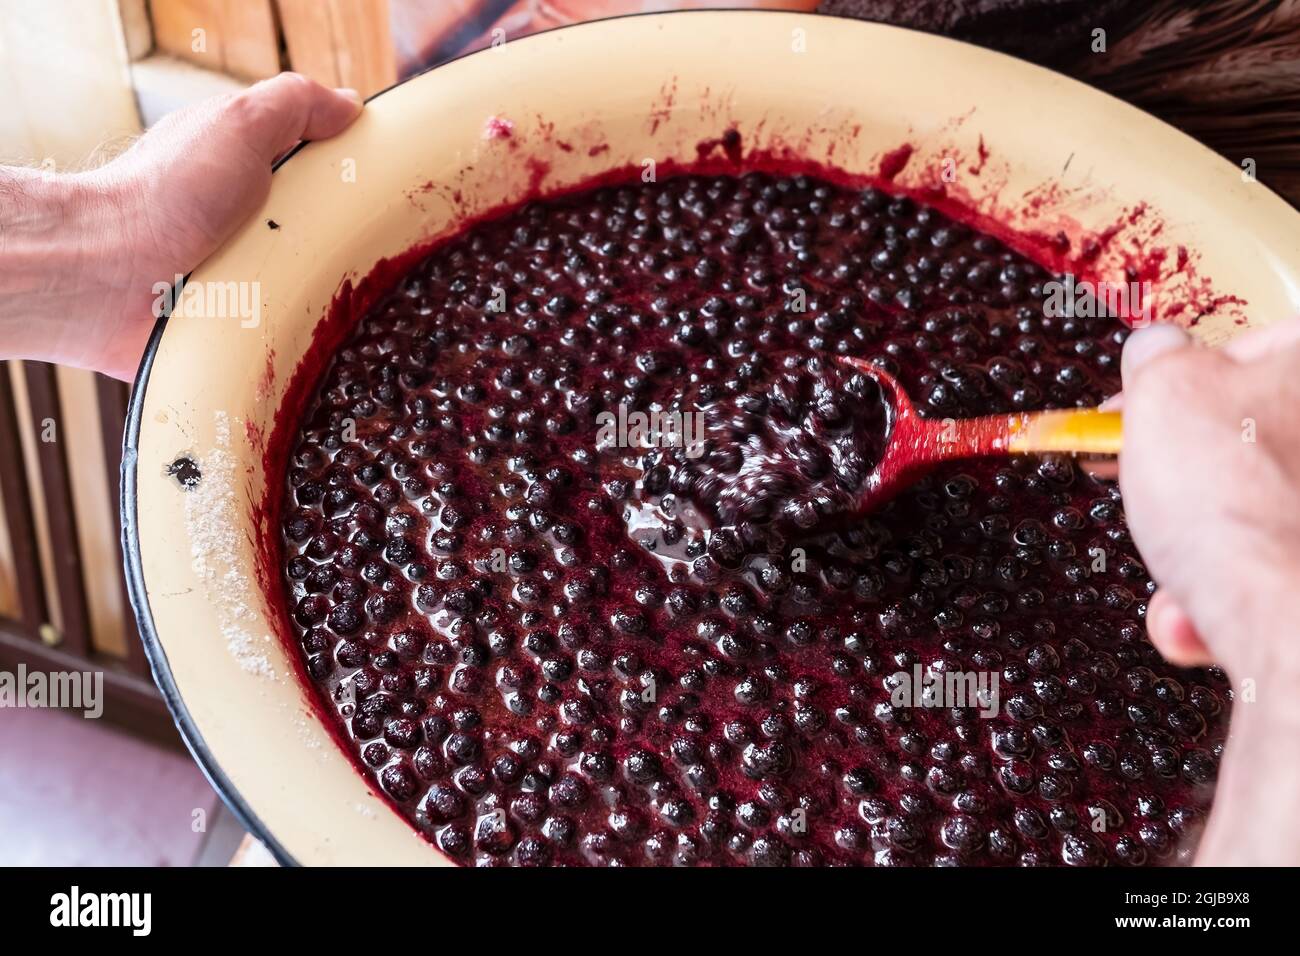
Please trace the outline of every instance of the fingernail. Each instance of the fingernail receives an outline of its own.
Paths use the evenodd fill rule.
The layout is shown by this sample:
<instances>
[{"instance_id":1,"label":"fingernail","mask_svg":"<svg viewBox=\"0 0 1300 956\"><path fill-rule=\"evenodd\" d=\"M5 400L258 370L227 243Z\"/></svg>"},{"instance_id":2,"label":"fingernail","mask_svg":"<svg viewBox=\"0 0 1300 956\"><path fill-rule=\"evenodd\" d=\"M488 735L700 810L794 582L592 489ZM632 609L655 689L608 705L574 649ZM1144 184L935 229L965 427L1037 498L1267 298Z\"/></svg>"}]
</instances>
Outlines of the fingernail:
<instances>
[{"instance_id":1,"label":"fingernail","mask_svg":"<svg viewBox=\"0 0 1300 956\"><path fill-rule=\"evenodd\" d=\"M1123 347L1121 366L1122 377L1126 379L1139 368L1160 354L1186 347L1192 341L1181 328L1170 324L1156 324L1137 330L1129 338Z\"/></svg>"},{"instance_id":2,"label":"fingernail","mask_svg":"<svg viewBox=\"0 0 1300 956\"><path fill-rule=\"evenodd\" d=\"M363 99L357 90L352 88L336 88L335 93L350 100L358 107L363 106Z\"/></svg>"}]
</instances>

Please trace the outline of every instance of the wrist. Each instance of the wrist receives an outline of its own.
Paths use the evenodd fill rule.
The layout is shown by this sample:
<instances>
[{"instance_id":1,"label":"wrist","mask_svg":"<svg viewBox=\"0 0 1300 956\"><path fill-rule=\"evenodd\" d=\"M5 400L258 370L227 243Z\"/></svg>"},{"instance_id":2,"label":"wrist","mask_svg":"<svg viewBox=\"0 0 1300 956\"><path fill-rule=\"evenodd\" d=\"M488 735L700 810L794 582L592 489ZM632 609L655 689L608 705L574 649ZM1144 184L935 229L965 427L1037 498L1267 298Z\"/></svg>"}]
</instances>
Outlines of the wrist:
<instances>
[{"instance_id":1,"label":"wrist","mask_svg":"<svg viewBox=\"0 0 1300 956\"><path fill-rule=\"evenodd\" d=\"M1249 681L1245 686L1260 692L1267 690L1282 704L1300 709L1300 696L1294 693L1300 686L1300 562L1292 555L1265 555L1257 547L1246 552L1221 584L1209 583L1187 603L1201 636L1237 686Z\"/></svg>"},{"instance_id":2,"label":"wrist","mask_svg":"<svg viewBox=\"0 0 1300 956\"><path fill-rule=\"evenodd\" d=\"M4 342L4 357L24 358L92 368L100 335L108 332L106 320L119 305L128 282L130 259L121 227L119 189L92 174L58 175L31 169L4 169L0 173L0 340Z\"/></svg>"},{"instance_id":3,"label":"wrist","mask_svg":"<svg viewBox=\"0 0 1300 956\"><path fill-rule=\"evenodd\" d=\"M1294 812L1295 793L1300 792L1300 710L1277 698L1286 694L1285 688L1253 700L1239 693L1234 703L1227 744L1216 784L1214 806L1195 861L1200 865L1293 865L1300 856L1300 818Z\"/></svg>"}]
</instances>

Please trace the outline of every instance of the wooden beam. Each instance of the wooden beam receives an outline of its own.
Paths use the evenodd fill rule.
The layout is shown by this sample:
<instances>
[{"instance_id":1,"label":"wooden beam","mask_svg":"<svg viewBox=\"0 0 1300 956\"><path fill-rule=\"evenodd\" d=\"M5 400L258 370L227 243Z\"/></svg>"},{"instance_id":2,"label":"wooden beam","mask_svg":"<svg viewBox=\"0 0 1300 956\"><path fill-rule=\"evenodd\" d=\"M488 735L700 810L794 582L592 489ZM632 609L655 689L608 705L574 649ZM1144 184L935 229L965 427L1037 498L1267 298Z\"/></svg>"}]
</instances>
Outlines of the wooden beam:
<instances>
[{"instance_id":1,"label":"wooden beam","mask_svg":"<svg viewBox=\"0 0 1300 956\"><path fill-rule=\"evenodd\" d=\"M118 0L118 4L123 36L129 60L134 61L147 57L153 48L153 35L147 0Z\"/></svg>"},{"instance_id":2,"label":"wooden beam","mask_svg":"<svg viewBox=\"0 0 1300 956\"><path fill-rule=\"evenodd\" d=\"M333 27L340 85L358 90L362 96L368 96L397 82L395 51L392 38L388 0L328 0Z\"/></svg>"},{"instance_id":3,"label":"wooden beam","mask_svg":"<svg viewBox=\"0 0 1300 956\"><path fill-rule=\"evenodd\" d=\"M6 525L15 566L16 581L21 609L20 621L24 630L34 636L48 619L48 615L36 533L12 388L9 362L0 362L0 495L3 499Z\"/></svg>"},{"instance_id":4,"label":"wooden beam","mask_svg":"<svg viewBox=\"0 0 1300 956\"><path fill-rule=\"evenodd\" d=\"M281 71L281 61L275 15L271 0L221 0L221 28L223 35L223 61L226 72L251 79L261 79L273 76Z\"/></svg>"},{"instance_id":5,"label":"wooden beam","mask_svg":"<svg viewBox=\"0 0 1300 956\"><path fill-rule=\"evenodd\" d=\"M50 535L55 590L61 615L60 645L69 653L82 657L87 656L90 645L90 619L83 583L77 523L65 450L66 437L54 366L43 362L27 361L23 363L44 497L46 520ZM52 435L47 430L51 425L53 429Z\"/></svg>"},{"instance_id":6,"label":"wooden beam","mask_svg":"<svg viewBox=\"0 0 1300 956\"><path fill-rule=\"evenodd\" d=\"M260 79L275 75L281 68L278 37L272 0L152 0L151 9L155 42L159 49L207 68L249 79Z\"/></svg>"},{"instance_id":7,"label":"wooden beam","mask_svg":"<svg viewBox=\"0 0 1300 956\"><path fill-rule=\"evenodd\" d=\"M397 71L388 0L276 0L290 68L330 86L352 87L367 97L396 83Z\"/></svg>"},{"instance_id":8,"label":"wooden beam","mask_svg":"<svg viewBox=\"0 0 1300 956\"><path fill-rule=\"evenodd\" d=\"M158 48L173 55L213 70L223 71L224 60L221 42L219 7L207 0L151 0L150 8L155 42Z\"/></svg>"},{"instance_id":9,"label":"wooden beam","mask_svg":"<svg viewBox=\"0 0 1300 956\"><path fill-rule=\"evenodd\" d=\"M290 68L328 86L337 87L340 81L334 47L333 25L327 0L276 0Z\"/></svg>"}]
</instances>

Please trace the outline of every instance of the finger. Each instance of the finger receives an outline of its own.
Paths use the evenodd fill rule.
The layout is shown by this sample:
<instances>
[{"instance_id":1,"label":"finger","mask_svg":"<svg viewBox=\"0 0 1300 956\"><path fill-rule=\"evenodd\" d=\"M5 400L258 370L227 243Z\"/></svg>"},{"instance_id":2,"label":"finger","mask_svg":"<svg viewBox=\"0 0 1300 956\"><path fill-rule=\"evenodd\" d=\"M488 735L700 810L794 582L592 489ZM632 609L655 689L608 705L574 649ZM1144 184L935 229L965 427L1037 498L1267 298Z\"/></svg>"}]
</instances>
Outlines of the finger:
<instances>
[{"instance_id":1,"label":"finger","mask_svg":"<svg viewBox=\"0 0 1300 956\"><path fill-rule=\"evenodd\" d=\"M1192 346L1191 340L1185 331L1176 326L1168 324L1157 324L1137 330L1125 342L1121 358L1121 370L1122 380L1127 383L1143 367L1162 355Z\"/></svg>"},{"instance_id":2,"label":"finger","mask_svg":"<svg viewBox=\"0 0 1300 956\"><path fill-rule=\"evenodd\" d=\"M1223 351L1237 361L1247 362L1300 347L1300 316L1252 330L1236 337L1223 346Z\"/></svg>"},{"instance_id":3,"label":"finger","mask_svg":"<svg viewBox=\"0 0 1300 956\"><path fill-rule=\"evenodd\" d=\"M229 106L241 123L243 137L268 165L300 141L327 138L335 135L352 123L362 109L360 95L349 89L330 89L299 74L283 73L273 78L257 83L234 98Z\"/></svg>"},{"instance_id":4,"label":"finger","mask_svg":"<svg viewBox=\"0 0 1300 956\"><path fill-rule=\"evenodd\" d=\"M1300 316L1245 332L1222 345L1221 352L1239 362L1247 362L1300 348ZM1173 326L1161 325L1148 328L1154 335L1144 335L1142 342L1133 346L1133 356L1127 342L1121 369L1131 371L1162 352L1190 344L1191 340L1182 330ZM1120 410L1123 406L1122 392L1106 399L1100 407L1105 410ZM1131 341L1147 330L1139 330L1129 337Z\"/></svg>"},{"instance_id":5,"label":"finger","mask_svg":"<svg viewBox=\"0 0 1300 956\"><path fill-rule=\"evenodd\" d=\"M1095 478L1112 481L1117 480L1119 473L1118 459L1113 457L1094 456L1096 457L1078 457L1078 464L1086 472Z\"/></svg>"},{"instance_id":6,"label":"finger","mask_svg":"<svg viewBox=\"0 0 1300 956\"><path fill-rule=\"evenodd\" d=\"M1211 665L1215 662L1213 656L1197 632L1191 620L1173 597L1163 590L1159 590L1149 599L1146 617L1147 630L1152 643L1165 659L1176 666L1190 667Z\"/></svg>"}]
</instances>

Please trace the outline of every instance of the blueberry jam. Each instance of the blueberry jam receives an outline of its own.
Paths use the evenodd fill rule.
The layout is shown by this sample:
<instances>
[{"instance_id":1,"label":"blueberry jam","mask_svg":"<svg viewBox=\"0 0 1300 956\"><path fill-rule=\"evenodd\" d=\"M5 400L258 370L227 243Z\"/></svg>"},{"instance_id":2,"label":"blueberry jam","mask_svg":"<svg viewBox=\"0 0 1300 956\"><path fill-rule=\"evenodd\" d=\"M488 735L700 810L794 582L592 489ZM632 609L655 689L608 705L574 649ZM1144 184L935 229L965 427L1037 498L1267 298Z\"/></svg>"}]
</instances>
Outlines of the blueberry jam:
<instances>
[{"instance_id":1,"label":"blueberry jam","mask_svg":"<svg viewBox=\"0 0 1300 956\"><path fill-rule=\"evenodd\" d=\"M833 362L837 354L871 358L897 377L930 418L1091 404L1116 391L1124 327L1112 318L1049 318L1042 307L1046 270L1006 246L908 198L806 178L754 173L602 188L525 205L440 244L369 311L326 369L291 450L282 518L287 605L306 670L345 747L406 819L449 857L466 865L915 865L1162 864L1187 860L1210 802L1232 697L1221 671L1170 668L1147 642L1142 615L1153 586L1127 532L1118 490L1058 456L948 464L867 517L847 518L848 501L880 451L880 397ZM628 435L629 422L667 419L684 427Z\"/></svg>"},{"instance_id":2,"label":"blueberry jam","mask_svg":"<svg viewBox=\"0 0 1300 956\"><path fill-rule=\"evenodd\" d=\"M664 492L692 502L718 526L771 525L793 537L856 513L868 480L883 451L888 435L888 406L876 381L860 372L845 368L829 355L798 353L770 357L758 352L744 390L700 407L704 439L697 451L685 442L676 442L651 453L642 489L662 501Z\"/></svg>"}]
</instances>

